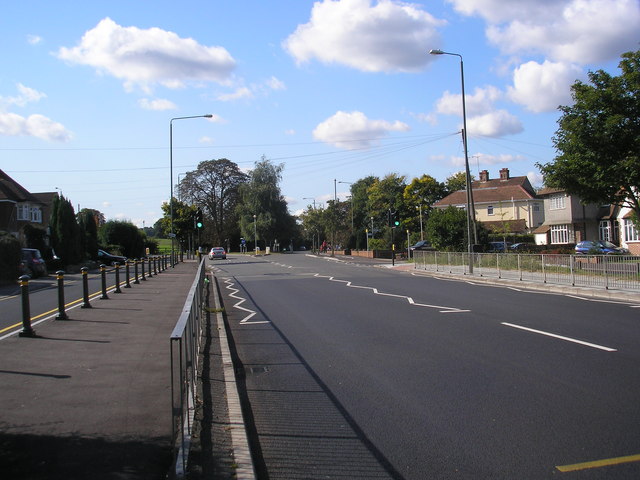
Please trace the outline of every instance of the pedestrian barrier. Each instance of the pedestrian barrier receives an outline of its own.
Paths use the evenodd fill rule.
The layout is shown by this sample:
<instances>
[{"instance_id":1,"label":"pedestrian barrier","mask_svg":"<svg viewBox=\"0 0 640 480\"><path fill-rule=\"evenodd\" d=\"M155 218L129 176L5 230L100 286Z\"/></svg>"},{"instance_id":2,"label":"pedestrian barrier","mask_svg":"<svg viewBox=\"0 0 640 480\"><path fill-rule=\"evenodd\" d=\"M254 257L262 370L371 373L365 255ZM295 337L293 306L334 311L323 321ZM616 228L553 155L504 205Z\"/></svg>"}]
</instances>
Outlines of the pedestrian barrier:
<instances>
[{"instance_id":1,"label":"pedestrian barrier","mask_svg":"<svg viewBox=\"0 0 640 480\"><path fill-rule=\"evenodd\" d=\"M414 268L418 270L524 281L536 283L553 284L630 291L640 291L640 257L624 255L586 255L550 254L489 253L443 252L433 251L414 251ZM469 265L473 266L472 273Z\"/></svg>"},{"instance_id":2,"label":"pedestrian barrier","mask_svg":"<svg viewBox=\"0 0 640 480\"><path fill-rule=\"evenodd\" d=\"M180 478L185 475L195 408L195 402L198 366L198 355L200 347L204 312L205 258L201 259L193 284L190 289L181 314L170 337L171 375L172 417L172 438L175 446L174 455L175 471L176 477Z\"/></svg>"}]
</instances>

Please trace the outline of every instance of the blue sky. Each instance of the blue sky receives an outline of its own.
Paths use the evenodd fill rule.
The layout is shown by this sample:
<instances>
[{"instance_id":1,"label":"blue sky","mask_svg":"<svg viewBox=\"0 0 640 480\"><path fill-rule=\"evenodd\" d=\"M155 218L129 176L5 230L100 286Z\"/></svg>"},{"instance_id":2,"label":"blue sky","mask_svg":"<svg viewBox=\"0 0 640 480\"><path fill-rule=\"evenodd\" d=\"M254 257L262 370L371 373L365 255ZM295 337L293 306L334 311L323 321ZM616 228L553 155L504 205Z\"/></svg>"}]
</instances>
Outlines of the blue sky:
<instances>
[{"instance_id":1,"label":"blue sky","mask_svg":"<svg viewBox=\"0 0 640 480\"><path fill-rule=\"evenodd\" d=\"M314 201L320 204L333 197L335 178L340 199L348 195L349 184L368 175L382 176L394 172L412 178L426 173L441 181L464 168L459 57L428 55L431 48L463 55L470 164L473 175L486 168L494 179L501 168L508 167L512 176L528 175L536 186L542 181L535 165L554 159L551 138L557 127L557 106L571 103L569 86L592 70L603 69L616 75L621 53L639 48L640 3L634 0L453 0L407 2L363 0L306 1L302 0L108 1L25 1L4 3L0 24L3 40L0 44L0 168L31 192L60 191L77 207L100 209L108 219L127 219L140 226L151 226L161 215L161 204L170 197L169 126L171 118L211 114L211 119L198 118L173 121L173 181L205 160L227 158L247 170L263 157L285 165L281 187L293 214Z\"/></svg>"}]
</instances>

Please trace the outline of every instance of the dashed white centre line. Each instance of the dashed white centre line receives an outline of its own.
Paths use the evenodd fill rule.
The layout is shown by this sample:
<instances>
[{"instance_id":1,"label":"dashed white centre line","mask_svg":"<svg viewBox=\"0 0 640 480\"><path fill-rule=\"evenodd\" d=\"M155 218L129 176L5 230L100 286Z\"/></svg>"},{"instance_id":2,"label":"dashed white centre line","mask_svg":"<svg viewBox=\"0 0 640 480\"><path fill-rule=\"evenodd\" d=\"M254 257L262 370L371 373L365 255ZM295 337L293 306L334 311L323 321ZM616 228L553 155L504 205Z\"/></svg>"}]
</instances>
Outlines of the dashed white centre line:
<instances>
[{"instance_id":1,"label":"dashed white centre line","mask_svg":"<svg viewBox=\"0 0 640 480\"><path fill-rule=\"evenodd\" d=\"M501 322L501 324L507 326L547 336L567 341L602 350L609 352L616 352L617 350L612 348L591 343L551 333L526 327L505 322Z\"/></svg>"}]
</instances>

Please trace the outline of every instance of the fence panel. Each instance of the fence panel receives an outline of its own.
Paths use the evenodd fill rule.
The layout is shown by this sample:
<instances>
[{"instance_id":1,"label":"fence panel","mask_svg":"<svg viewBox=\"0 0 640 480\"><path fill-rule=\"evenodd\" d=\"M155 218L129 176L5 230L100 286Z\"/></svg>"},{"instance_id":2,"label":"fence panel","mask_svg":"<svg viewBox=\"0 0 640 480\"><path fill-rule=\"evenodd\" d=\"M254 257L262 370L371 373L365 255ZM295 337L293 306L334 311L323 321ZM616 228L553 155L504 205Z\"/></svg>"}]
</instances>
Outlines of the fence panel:
<instances>
[{"instance_id":1,"label":"fence panel","mask_svg":"<svg viewBox=\"0 0 640 480\"><path fill-rule=\"evenodd\" d=\"M179 478L185 475L196 400L196 386L198 371L198 362L204 314L203 306L204 302L204 293L205 261L203 257L179 318L170 337L171 372L172 428L172 439L174 448L175 475Z\"/></svg>"},{"instance_id":2,"label":"fence panel","mask_svg":"<svg viewBox=\"0 0 640 480\"><path fill-rule=\"evenodd\" d=\"M529 254L495 253L474 253L471 257L473 261L473 275L484 277L563 285L580 286L595 288L640 291L640 257L634 256L606 255ZM414 268L427 271L470 275L469 254L457 252L414 251Z\"/></svg>"}]
</instances>

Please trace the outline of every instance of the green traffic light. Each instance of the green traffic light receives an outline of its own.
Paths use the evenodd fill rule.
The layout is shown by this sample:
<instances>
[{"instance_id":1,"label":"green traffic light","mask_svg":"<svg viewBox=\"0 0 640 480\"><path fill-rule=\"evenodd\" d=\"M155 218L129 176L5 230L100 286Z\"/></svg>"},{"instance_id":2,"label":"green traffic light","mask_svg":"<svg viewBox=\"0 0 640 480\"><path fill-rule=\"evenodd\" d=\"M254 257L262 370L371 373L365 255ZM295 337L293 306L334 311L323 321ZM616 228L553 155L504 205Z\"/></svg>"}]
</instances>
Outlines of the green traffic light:
<instances>
[{"instance_id":1,"label":"green traffic light","mask_svg":"<svg viewBox=\"0 0 640 480\"><path fill-rule=\"evenodd\" d=\"M203 226L204 225L200 222L197 223L197 228L202 228Z\"/></svg>"},{"instance_id":2,"label":"green traffic light","mask_svg":"<svg viewBox=\"0 0 640 480\"><path fill-rule=\"evenodd\" d=\"M399 226L400 224L401 223L397 220L394 222L395 226Z\"/></svg>"}]
</instances>

